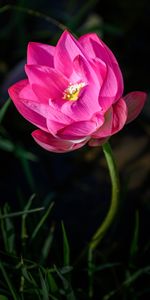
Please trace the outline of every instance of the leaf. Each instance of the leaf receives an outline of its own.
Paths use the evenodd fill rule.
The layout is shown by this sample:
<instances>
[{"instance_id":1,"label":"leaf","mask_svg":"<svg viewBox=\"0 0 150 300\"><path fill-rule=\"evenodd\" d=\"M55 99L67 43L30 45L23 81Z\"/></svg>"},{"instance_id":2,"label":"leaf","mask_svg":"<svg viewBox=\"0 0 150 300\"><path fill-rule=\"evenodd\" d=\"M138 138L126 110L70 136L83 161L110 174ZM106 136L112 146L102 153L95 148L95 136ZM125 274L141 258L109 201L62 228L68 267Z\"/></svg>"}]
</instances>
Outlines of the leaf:
<instances>
[{"instance_id":1,"label":"leaf","mask_svg":"<svg viewBox=\"0 0 150 300\"><path fill-rule=\"evenodd\" d=\"M68 28L63 24L58 21L56 20L58 19L53 18L48 15L46 15L38 11L37 11L30 9L15 5L5 5L0 8L0 13L2 13L10 10L14 10L16 12L20 12L28 14L29 16L33 16L38 18L41 19L45 20L47 22L51 23L63 31ZM14 16L17 17L12 21L16 22L15 21L19 15L18 13ZM6 33L5 31L5 35L6 37Z\"/></svg>"},{"instance_id":2,"label":"leaf","mask_svg":"<svg viewBox=\"0 0 150 300\"><path fill-rule=\"evenodd\" d=\"M10 253L14 253L15 251L15 231L14 226L11 219L8 216L5 220L5 230L7 238L7 251ZM9 207L7 203L6 203L4 207L4 214L7 214L8 213L10 208Z\"/></svg>"},{"instance_id":3,"label":"leaf","mask_svg":"<svg viewBox=\"0 0 150 300\"><path fill-rule=\"evenodd\" d=\"M3 219L2 218L3 215L2 214L1 207L0 209L0 220L1 222L0 223L2 235L3 240L4 244L5 251L7 251L7 246L8 248L7 243L7 236L5 228L5 223Z\"/></svg>"},{"instance_id":4,"label":"leaf","mask_svg":"<svg viewBox=\"0 0 150 300\"><path fill-rule=\"evenodd\" d=\"M132 261L133 258L133 256L134 258L138 250L138 246L139 232L139 213L137 210L135 216L135 220L134 231L133 236L130 249L130 255Z\"/></svg>"},{"instance_id":5,"label":"leaf","mask_svg":"<svg viewBox=\"0 0 150 300\"><path fill-rule=\"evenodd\" d=\"M128 275L128 278L122 283L118 289L113 290L107 294L103 297L103 300L107 300L109 299L117 293L124 287L128 287L134 282L142 275L144 274L148 274L150 271L150 266L148 266L146 267L141 269L137 271L130 275Z\"/></svg>"},{"instance_id":6,"label":"leaf","mask_svg":"<svg viewBox=\"0 0 150 300\"><path fill-rule=\"evenodd\" d=\"M4 104L0 110L0 125L2 122L4 117L11 102L11 101L10 97Z\"/></svg>"},{"instance_id":7,"label":"leaf","mask_svg":"<svg viewBox=\"0 0 150 300\"><path fill-rule=\"evenodd\" d=\"M55 265L54 268L57 274L61 280L63 285L64 291L61 291L65 293L62 293L66 296L66 300L76 300L76 298L70 282L64 277L60 271L60 269L59 271Z\"/></svg>"},{"instance_id":8,"label":"leaf","mask_svg":"<svg viewBox=\"0 0 150 300\"><path fill-rule=\"evenodd\" d=\"M39 288L39 287L35 280L31 274L32 273L28 272L26 267L24 265L22 268L22 274L27 281L34 287L34 289L38 290Z\"/></svg>"},{"instance_id":9,"label":"leaf","mask_svg":"<svg viewBox=\"0 0 150 300\"><path fill-rule=\"evenodd\" d=\"M47 279L50 289L51 292L54 293L57 291L58 291L59 288L58 287L54 278L49 270L48 269L47 275Z\"/></svg>"},{"instance_id":10,"label":"leaf","mask_svg":"<svg viewBox=\"0 0 150 300\"><path fill-rule=\"evenodd\" d=\"M62 268L60 268L60 271L63 276L64 275L70 273L73 269L73 267L71 266L66 266Z\"/></svg>"},{"instance_id":11,"label":"leaf","mask_svg":"<svg viewBox=\"0 0 150 300\"><path fill-rule=\"evenodd\" d=\"M93 272L102 271L106 269L107 269L111 268L109 269L116 267L116 266L120 266L122 264L120 263L106 263L108 264L103 264L99 266L95 266L95 268L93 265Z\"/></svg>"},{"instance_id":12,"label":"leaf","mask_svg":"<svg viewBox=\"0 0 150 300\"><path fill-rule=\"evenodd\" d=\"M38 161L37 157L33 153L28 151L21 146L19 145L15 145L13 142L6 138L0 137L0 149L4 151L11 152L13 152L16 157L21 159L24 160L36 162Z\"/></svg>"},{"instance_id":13,"label":"leaf","mask_svg":"<svg viewBox=\"0 0 150 300\"><path fill-rule=\"evenodd\" d=\"M26 150L26 148L25 150L23 146L17 145L15 149L15 155L20 158L36 162L38 161L38 158L33 153Z\"/></svg>"},{"instance_id":14,"label":"leaf","mask_svg":"<svg viewBox=\"0 0 150 300\"><path fill-rule=\"evenodd\" d=\"M64 288L64 290L68 290L69 286L69 284L68 280L65 280L67 279L63 276L62 275L60 271L59 269L58 271L58 269L55 265L54 268L57 274L61 280L63 284Z\"/></svg>"},{"instance_id":15,"label":"leaf","mask_svg":"<svg viewBox=\"0 0 150 300\"><path fill-rule=\"evenodd\" d=\"M49 300L49 292L44 278L42 273L40 269L39 270L39 274L42 288L42 292L43 300Z\"/></svg>"},{"instance_id":16,"label":"leaf","mask_svg":"<svg viewBox=\"0 0 150 300\"><path fill-rule=\"evenodd\" d=\"M64 225L64 224L65 223L61 222L63 237L63 254L64 266L69 266L70 262L70 249L67 236L66 231Z\"/></svg>"},{"instance_id":17,"label":"leaf","mask_svg":"<svg viewBox=\"0 0 150 300\"><path fill-rule=\"evenodd\" d=\"M42 266L44 262L47 258L49 253L49 249L50 250L53 239L54 229L54 225L52 225L50 229L50 231L46 239L43 247L41 253L41 262Z\"/></svg>"},{"instance_id":18,"label":"leaf","mask_svg":"<svg viewBox=\"0 0 150 300\"><path fill-rule=\"evenodd\" d=\"M5 249L6 252L13 253L15 252L15 232L13 224L9 217L9 215L7 213L9 209L9 207L7 203L6 203L4 207L4 215L3 215L1 209L0 212L0 223L2 235ZM6 217L4 220L3 216L5 216Z\"/></svg>"},{"instance_id":19,"label":"leaf","mask_svg":"<svg viewBox=\"0 0 150 300\"><path fill-rule=\"evenodd\" d=\"M12 298L15 300L19 300L16 295L16 293L14 289L13 290L13 286L9 278L7 273L4 268L0 260L0 269L3 275L3 277L4 277L9 289L11 293Z\"/></svg>"},{"instance_id":20,"label":"leaf","mask_svg":"<svg viewBox=\"0 0 150 300\"><path fill-rule=\"evenodd\" d=\"M24 245L25 240L28 236L27 234L26 223L26 219L27 215L25 212L22 216L22 220L21 231L21 239L23 242ZM35 196L35 194L33 194L29 199L25 207L24 206L24 211L27 211L30 207L32 204L32 202Z\"/></svg>"},{"instance_id":21,"label":"leaf","mask_svg":"<svg viewBox=\"0 0 150 300\"><path fill-rule=\"evenodd\" d=\"M138 270L129 276L128 277L123 283L122 286L129 286L135 281L142 275L144 274L148 274L150 271L150 266L146 266L145 268L142 268Z\"/></svg>"},{"instance_id":22,"label":"leaf","mask_svg":"<svg viewBox=\"0 0 150 300\"><path fill-rule=\"evenodd\" d=\"M9 140L5 138L0 137L0 149L4 151L11 152L13 152L15 148L15 145Z\"/></svg>"},{"instance_id":23,"label":"leaf","mask_svg":"<svg viewBox=\"0 0 150 300\"><path fill-rule=\"evenodd\" d=\"M39 286L36 282L32 275L31 274L27 269L26 265L24 265L23 259L21 262L21 268L22 276L26 282L27 281L30 284L33 290L33 293L37 295L39 300L41 300L40 294L40 290ZM27 289L26 290L27 292Z\"/></svg>"},{"instance_id":24,"label":"leaf","mask_svg":"<svg viewBox=\"0 0 150 300\"><path fill-rule=\"evenodd\" d=\"M10 213L2 215L1 213L0 218L0 220L4 219L10 217L8 218L18 217L23 215L27 215L29 214L43 211L45 208L46 207L41 207L37 208L28 210L19 211L19 212Z\"/></svg>"},{"instance_id":25,"label":"leaf","mask_svg":"<svg viewBox=\"0 0 150 300\"><path fill-rule=\"evenodd\" d=\"M54 202L52 202L46 212L41 219L37 225L35 229L32 234L31 239L31 241L35 238L39 231L49 215L54 205Z\"/></svg>"}]
</instances>

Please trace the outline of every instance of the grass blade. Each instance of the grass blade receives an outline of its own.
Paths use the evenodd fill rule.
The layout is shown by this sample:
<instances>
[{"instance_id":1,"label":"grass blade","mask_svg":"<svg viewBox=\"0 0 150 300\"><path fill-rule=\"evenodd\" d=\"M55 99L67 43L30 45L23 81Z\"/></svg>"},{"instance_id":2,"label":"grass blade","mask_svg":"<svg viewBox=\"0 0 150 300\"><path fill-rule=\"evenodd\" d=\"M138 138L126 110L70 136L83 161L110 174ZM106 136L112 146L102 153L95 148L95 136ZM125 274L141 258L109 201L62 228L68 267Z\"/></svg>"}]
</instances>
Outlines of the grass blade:
<instances>
[{"instance_id":1,"label":"grass blade","mask_svg":"<svg viewBox=\"0 0 150 300\"><path fill-rule=\"evenodd\" d=\"M150 270L150 266L146 266L145 268L142 268L138 270L129 276L128 277L123 283L122 286L129 286L135 281L142 275L145 274L149 274Z\"/></svg>"},{"instance_id":2,"label":"grass blade","mask_svg":"<svg viewBox=\"0 0 150 300\"><path fill-rule=\"evenodd\" d=\"M25 241L28 236L27 234L26 221L27 214L25 213L22 215L22 219L21 232L21 239L24 246ZM32 204L32 202L35 196L35 194L33 194L29 199L24 209L24 211L28 210L31 206Z\"/></svg>"},{"instance_id":3,"label":"grass blade","mask_svg":"<svg viewBox=\"0 0 150 300\"><path fill-rule=\"evenodd\" d=\"M47 279L49 286L51 292L54 293L58 291L59 289L54 278L49 270L48 269L47 275Z\"/></svg>"},{"instance_id":4,"label":"grass blade","mask_svg":"<svg viewBox=\"0 0 150 300\"><path fill-rule=\"evenodd\" d=\"M43 300L49 300L49 293L46 282L40 269L39 270L39 274L41 283L42 291Z\"/></svg>"},{"instance_id":5,"label":"grass blade","mask_svg":"<svg viewBox=\"0 0 150 300\"><path fill-rule=\"evenodd\" d=\"M23 146L17 145L15 148L15 155L19 158L26 159L24 160L30 161L37 162L38 160L37 156L31 152L27 151Z\"/></svg>"},{"instance_id":6,"label":"grass blade","mask_svg":"<svg viewBox=\"0 0 150 300\"><path fill-rule=\"evenodd\" d=\"M135 223L133 237L131 244L130 250L130 254L131 262L132 260L135 256L138 250L138 246L139 230L139 213L140 212L136 211L135 218Z\"/></svg>"},{"instance_id":7,"label":"grass blade","mask_svg":"<svg viewBox=\"0 0 150 300\"><path fill-rule=\"evenodd\" d=\"M113 296L119 292L123 287L127 287L131 286L131 284L135 282L141 275L145 274L149 274L150 270L150 266L147 266L147 267L137 270L137 271L130 275L128 275L128 278L122 283L118 289L113 290L104 296L102 300L108 300Z\"/></svg>"},{"instance_id":8,"label":"grass blade","mask_svg":"<svg viewBox=\"0 0 150 300\"><path fill-rule=\"evenodd\" d=\"M15 292L13 288L9 278L1 262L0 263L0 269L3 275L3 277L4 277L9 289L14 300L19 300L19 298L17 297Z\"/></svg>"},{"instance_id":9,"label":"grass blade","mask_svg":"<svg viewBox=\"0 0 150 300\"><path fill-rule=\"evenodd\" d=\"M15 231L14 226L11 219L7 217L5 220L5 230L7 238L7 251L10 253L15 253ZM6 203L4 207L4 214L7 214L8 213L10 208L9 207L7 203Z\"/></svg>"},{"instance_id":10,"label":"grass blade","mask_svg":"<svg viewBox=\"0 0 150 300\"><path fill-rule=\"evenodd\" d=\"M54 205L54 202L52 202L46 212L41 219L37 225L35 229L32 234L31 239L31 241L35 238L39 231L49 215Z\"/></svg>"},{"instance_id":11,"label":"grass blade","mask_svg":"<svg viewBox=\"0 0 150 300\"><path fill-rule=\"evenodd\" d=\"M5 5L0 8L0 13L2 13L6 12L10 10L14 10L20 12L28 14L28 15L42 19L48 22L53 24L53 25L57 27L63 31L67 28L66 26L55 19L38 11L37 11L23 7L15 5L11 5L7 4L9 5Z\"/></svg>"},{"instance_id":12,"label":"grass blade","mask_svg":"<svg viewBox=\"0 0 150 300\"><path fill-rule=\"evenodd\" d=\"M11 100L9 97L8 99L4 104L0 110L0 125L2 122L4 117L11 102Z\"/></svg>"},{"instance_id":13,"label":"grass blade","mask_svg":"<svg viewBox=\"0 0 150 300\"><path fill-rule=\"evenodd\" d=\"M61 222L63 237L63 254L64 266L68 266L70 263L70 249L67 236L66 231L64 225L64 224L65 223Z\"/></svg>"},{"instance_id":14,"label":"grass blade","mask_svg":"<svg viewBox=\"0 0 150 300\"><path fill-rule=\"evenodd\" d=\"M27 215L33 213L40 212L46 209L44 208L46 207L41 207L37 208L28 210L19 211L19 212L10 213L2 215L1 213L0 218L0 220L4 219L9 217L10 218L16 217L24 215Z\"/></svg>"},{"instance_id":15,"label":"grass blade","mask_svg":"<svg viewBox=\"0 0 150 300\"><path fill-rule=\"evenodd\" d=\"M11 152L13 152L15 148L14 144L9 140L5 138L0 137L0 149L4 151Z\"/></svg>"},{"instance_id":16,"label":"grass blade","mask_svg":"<svg viewBox=\"0 0 150 300\"><path fill-rule=\"evenodd\" d=\"M60 271L60 269L59 271L55 265L54 268L57 274L61 280L63 285L64 291L64 295L66 296L66 300L76 300L76 298L70 282L64 277Z\"/></svg>"},{"instance_id":17,"label":"grass blade","mask_svg":"<svg viewBox=\"0 0 150 300\"><path fill-rule=\"evenodd\" d=\"M7 246L8 248L7 241L7 237L5 228L5 224L3 219L2 216L2 212L0 208L0 222L1 220L0 225L1 227L2 237L4 245L5 251L7 251Z\"/></svg>"},{"instance_id":18,"label":"grass blade","mask_svg":"<svg viewBox=\"0 0 150 300\"><path fill-rule=\"evenodd\" d=\"M50 250L53 239L54 234L54 230L55 228L53 224L50 229L50 231L46 239L43 247L41 253L41 262L42 266L44 262L47 258L49 253L49 249Z\"/></svg>"}]
</instances>

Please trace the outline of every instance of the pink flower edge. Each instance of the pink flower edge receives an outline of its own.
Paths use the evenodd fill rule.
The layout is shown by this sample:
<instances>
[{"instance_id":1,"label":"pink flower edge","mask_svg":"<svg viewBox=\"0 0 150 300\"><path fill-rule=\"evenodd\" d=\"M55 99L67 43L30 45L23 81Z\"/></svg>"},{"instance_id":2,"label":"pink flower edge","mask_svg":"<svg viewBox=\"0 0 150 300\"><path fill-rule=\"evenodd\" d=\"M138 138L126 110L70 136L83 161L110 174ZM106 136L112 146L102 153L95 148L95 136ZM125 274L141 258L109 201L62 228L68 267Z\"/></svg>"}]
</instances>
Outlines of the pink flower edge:
<instances>
[{"instance_id":1,"label":"pink flower edge","mask_svg":"<svg viewBox=\"0 0 150 300\"><path fill-rule=\"evenodd\" d=\"M140 113L145 103L147 95L143 92L138 91L132 92L123 97L123 80L121 70L115 57L111 51L97 35L93 33L86 34L77 40L66 30L61 36L56 47L43 44L30 42L28 46L27 63L25 69L28 79L18 82L9 88L9 94L18 110L23 117L39 128L32 133L33 138L40 146L49 151L60 153L72 151L81 147L87 143L91 146L98 146L103 144L114 134L121 130L125 124L134 120ZM79 81L84 84L77 98L70 102L65 96L69 89L69 85L77 85Z\"/></svg>"},{"instance_id":2,"label":"pink flower edge","mask_svg":"<svg viewBox=\"0 0 150 300\"><path fill-rule=\"evenodd\" d=\"M128 110L127 119L126 124L129 123L135 119L140 113L143 108L144 105L147 98L147 94L145 92L137 91L133 91L135 92L131 92L128 94L123 98L127 106Z\"/></svg>"},{"instance_id":3,"label":"pink flower edge","mask_svg":"<svg viewBox=\"0 0 150 300\"><path fill-rule=\"evenodd\" d=\"M38 129L32 132L32 136L36 142L38 144L43 148L46 150L57 153L63 153L68 152L79 149L87 143L87 139L81 142L73 141L61 140L63 139L57 138L55 137L50 134Z\"/></svg>"}]
</instances>

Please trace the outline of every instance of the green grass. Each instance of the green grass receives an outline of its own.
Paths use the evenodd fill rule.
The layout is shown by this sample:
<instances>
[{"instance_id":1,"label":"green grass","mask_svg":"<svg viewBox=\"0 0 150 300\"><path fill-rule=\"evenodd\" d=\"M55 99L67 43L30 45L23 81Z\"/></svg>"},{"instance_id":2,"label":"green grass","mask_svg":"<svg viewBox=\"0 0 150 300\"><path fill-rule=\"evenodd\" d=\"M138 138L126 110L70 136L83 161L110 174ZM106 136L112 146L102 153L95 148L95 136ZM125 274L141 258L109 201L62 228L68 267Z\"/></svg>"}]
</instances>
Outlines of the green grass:
<instances>
[{"instance_id":1,"label":"green grass","mask_svg":"<svg viewBox=\"0 0 150 300\"><path fill-rule=\"evenodd\" d=\"M136 213L134 234L131 242L129 260L125 267L124 262L109 262L109 258L104 257L105 249L103 249L103 256L98 251L94 256L94 264L90 267L85 258L87 253L83 256L80 262L76 266L71 259L71 250L63 222L61 223L62 231L62 241L59 250L62 259L60 264L60 257L58 262L54 255L57 244L55 240L55 232L52 223L48 231L49 224L45 228L46 222L50 223L51 213L54 203L52 201L48 208L32 208L33 202L35 195L31 196L23 210L20 212L11 212L10 207L6 203L1 209L0 222L1 220L0 233L1 246L0 255L0 296L2 300L9 299L19 300L26 299L42 299L46 300L51 299L65 299L69 300L90 299L94 299L100 289L101 299L105 300L112 299L121 299L119 295L124 295L125 299L129 299L134 294L134 299L140 299L140 295L141 291L138 287L138 282L143 279L147 281L150 274L150 266L147 266L139 268L134 262L139 250L137 243L137 234L139 226L138 218ZM84 281L88 284L87 277L90 272L92 272L92 282L88 282L92 285L92 297L88 290L88 286L84 289L82 285ZM32 215L36 215L36 225L33 231L31 226L32 220ZM22 248L22 251L18 253L18 242ZM114 276L119 282L116 287ZM106 292L102 285L110 289ZM20 232L18 241L17 234L18 230ZM48 259L52 253L53 259ZM81 286L79 283L79 278L81 278ZM118 274L122 274L120 279ZM145 289L142 294L146 293Z\"/></svg>"}]
</instances>

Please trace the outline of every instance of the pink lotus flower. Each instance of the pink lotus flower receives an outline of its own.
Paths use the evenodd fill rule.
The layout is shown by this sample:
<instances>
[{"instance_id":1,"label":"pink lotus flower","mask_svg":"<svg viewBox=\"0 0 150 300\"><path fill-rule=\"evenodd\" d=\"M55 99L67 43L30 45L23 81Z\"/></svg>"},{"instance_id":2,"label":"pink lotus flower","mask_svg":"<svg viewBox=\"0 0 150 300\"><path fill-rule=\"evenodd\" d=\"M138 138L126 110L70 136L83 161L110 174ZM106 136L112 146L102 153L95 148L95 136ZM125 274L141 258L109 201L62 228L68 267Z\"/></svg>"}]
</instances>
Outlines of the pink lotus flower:
<instances>
[{"instance_id":1,"label":"pink lotus flower","mask_svg":"<svg viewBox=\"0 0 150 300\"><path fill-rule=\"evenodd\" d=\"M143 92L133 92L123 97L123 81L121 72L118 64L112 52L96 34L88 34L81 36L77 41L69 32L65 31L61 36L56 47L38 43L28 43L27 63L25 69L28 79L18 82L9 88L9 94L18 110L23 117L35 125L39 128L32 133L33 137L38 144L47 150L55 152L68 152L79 148L87 143L91 146L101 145L112 135L122 129L124 125L137 117L144 105L147 95Z\"/></svg>"}]
</instances>

